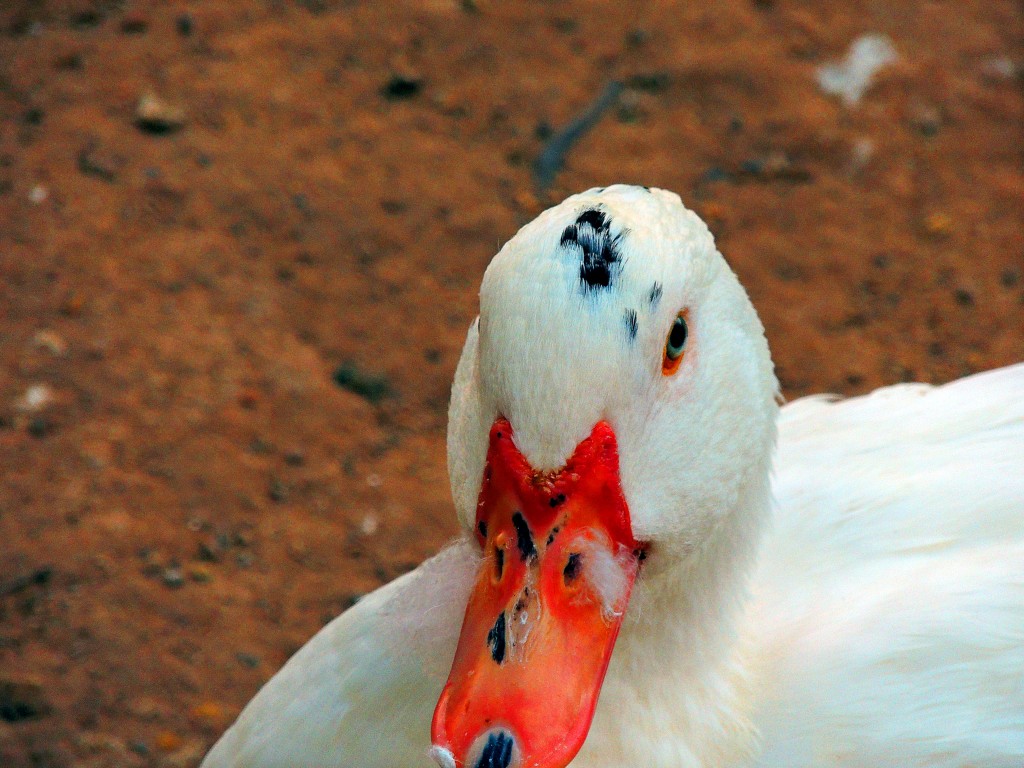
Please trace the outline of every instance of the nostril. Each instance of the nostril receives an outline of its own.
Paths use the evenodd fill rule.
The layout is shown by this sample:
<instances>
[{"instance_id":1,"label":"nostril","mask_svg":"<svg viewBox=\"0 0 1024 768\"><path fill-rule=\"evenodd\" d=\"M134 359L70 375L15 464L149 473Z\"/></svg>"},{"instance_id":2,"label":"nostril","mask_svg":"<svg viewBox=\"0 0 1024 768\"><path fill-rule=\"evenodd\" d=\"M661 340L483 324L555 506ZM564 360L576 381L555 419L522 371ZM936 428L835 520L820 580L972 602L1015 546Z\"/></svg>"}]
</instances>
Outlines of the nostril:
<instances>
[{"instance_id":1,"label":"nostril","mask_svg":"<svg viewBox=\"0 0 1024 768\"><path fill-rule=\"evenodd\" d=\"M566 586L569 586L578 578L581 566L581 553L570 553L566 564L563 570L563 579Z\"/></svg>"},{"instance_id":2,"label":"nostril","mask_svg":"<svg viewBox=\"0 0 1024 768\"><path fill-rule=\"evenodd\" d=\"M496 547L495 550L495 580L499 582L502 578L504 569L504 549Z\"/></svg>"},{"instance_id":3,"label":"nostril","mask_svg":"<svg viewBox=\"0 0 1024 768\"><path fill-rule=\"evenodd\" d=\"M477 760L474 764L474 768L509 768L512 763L514 746L514 738L505 731L493 731L487 735L487 740Z\"/></svg>"}]
</instances>

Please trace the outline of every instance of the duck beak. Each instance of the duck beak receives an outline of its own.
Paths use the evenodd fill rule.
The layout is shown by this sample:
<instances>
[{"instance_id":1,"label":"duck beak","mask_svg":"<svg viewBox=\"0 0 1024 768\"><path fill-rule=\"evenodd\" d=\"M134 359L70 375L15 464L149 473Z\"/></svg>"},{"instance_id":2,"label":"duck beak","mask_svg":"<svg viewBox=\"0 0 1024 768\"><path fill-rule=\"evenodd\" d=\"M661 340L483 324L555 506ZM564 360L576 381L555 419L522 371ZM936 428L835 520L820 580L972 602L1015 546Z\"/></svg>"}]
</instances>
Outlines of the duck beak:
<instances>
[{"instance_id":1,"label":"duck beak","mask_svg":"<svg viewBox=\"0 0 1024 768\"><path fill-rule=\"evenodd\" d=\"M564 768L578 752L586 736L644 550L632 535L629 513L620 485L616 434L607 422L599 422L562 469L553 473L536 472L515 446L510 423L501 417L493 424L477 512L477 541L485 552L467 608L452 669L432 718L432 755L443 768Z\"/></svg>"}]
</instances>

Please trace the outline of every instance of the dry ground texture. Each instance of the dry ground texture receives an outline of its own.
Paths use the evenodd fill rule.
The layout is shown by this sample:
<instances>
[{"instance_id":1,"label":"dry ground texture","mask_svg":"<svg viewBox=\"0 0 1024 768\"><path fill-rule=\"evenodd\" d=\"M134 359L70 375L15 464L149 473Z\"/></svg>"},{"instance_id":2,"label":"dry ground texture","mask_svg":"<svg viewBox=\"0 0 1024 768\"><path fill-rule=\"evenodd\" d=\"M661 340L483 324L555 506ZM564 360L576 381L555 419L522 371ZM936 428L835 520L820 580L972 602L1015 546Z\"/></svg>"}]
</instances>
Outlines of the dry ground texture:
<instances>
[{"instance_id":1,"label":"dry ground texture","mask_svg":"<svg viewBox=\"0 0 1024 768\"><path fill-rule=\"evenodd\" d=\"M416 565L455 533L442 450L448 388L485 264L516 228L567 193L620 180L670 188L705 217L764 318L787 397L823 390L851 394L910 379L939 382L1024 358L1024 174L1022 170L1022 37L1018 3L1007 0L920 2L769 0L624 4L478 0L368 3L321 0L153 2L10 0L0 5L0 754L3 767L191 766L265 680L319 627L368 591ZM889 35L899 55L853 107L819 90L814 73L867 31ZM536 188L533 163L554 135L587 108L612 80L625 86L595 127L572 146L548 190Z\"/></svg>"}]
</instances>

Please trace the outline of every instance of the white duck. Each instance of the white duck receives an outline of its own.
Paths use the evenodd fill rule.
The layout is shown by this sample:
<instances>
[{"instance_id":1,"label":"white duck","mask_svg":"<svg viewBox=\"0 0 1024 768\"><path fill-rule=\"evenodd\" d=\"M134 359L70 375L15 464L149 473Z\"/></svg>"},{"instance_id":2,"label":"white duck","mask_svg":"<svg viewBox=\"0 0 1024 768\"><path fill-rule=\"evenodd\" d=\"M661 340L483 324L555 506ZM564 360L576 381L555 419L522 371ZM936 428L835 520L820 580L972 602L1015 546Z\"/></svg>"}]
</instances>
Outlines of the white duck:
<instances>
[{"instance_id":1,"label":"white duck","mask_svg":"<svg viewBox=\"0 0 1024 768\"><path fill-rule=\"evenodd\" d=\"M901 385L849 400L805 398L778 410L776 381L761 322L703 223L670 192L616 185L575 195L524 227L498 254L483 277L480 318L470 330L452 388L448 445L450 478L464 537L413 572L373 593L322 630L263 688L203 762L206 768L287 766L385 768L429 766L572 768L727 766L1024 766L1024 364L941 386Z\"/></svg>"}]
</instances>

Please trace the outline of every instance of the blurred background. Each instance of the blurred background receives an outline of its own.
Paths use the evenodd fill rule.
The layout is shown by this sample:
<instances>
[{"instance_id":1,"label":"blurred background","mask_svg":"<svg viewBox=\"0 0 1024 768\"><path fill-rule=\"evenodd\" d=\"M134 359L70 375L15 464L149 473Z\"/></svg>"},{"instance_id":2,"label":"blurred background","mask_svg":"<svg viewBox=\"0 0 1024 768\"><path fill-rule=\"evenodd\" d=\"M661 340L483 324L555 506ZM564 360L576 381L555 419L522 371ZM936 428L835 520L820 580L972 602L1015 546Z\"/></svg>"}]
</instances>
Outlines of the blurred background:
<instances>
[{"instance_id":1,"label":"blurred background","mask_svg":"<svg viewBox=\"0 0 1024 768\"><path fill-rule=\"evenodd\" d=\"M262 683L318 628L373 588L416 566L454 534L443 451L448 390L485 265L518 227L571 192L621 181L673 189L706 220L762 315L787 398L824 390L850 395L909 379L939 382L1024 359L1024 198L1021 10L1012 0L906 2L781 0L625 3L292 0L172 2L9 0L0 6L0 762L9 767L192 766Z\"/></svg>"}]
</instances>

